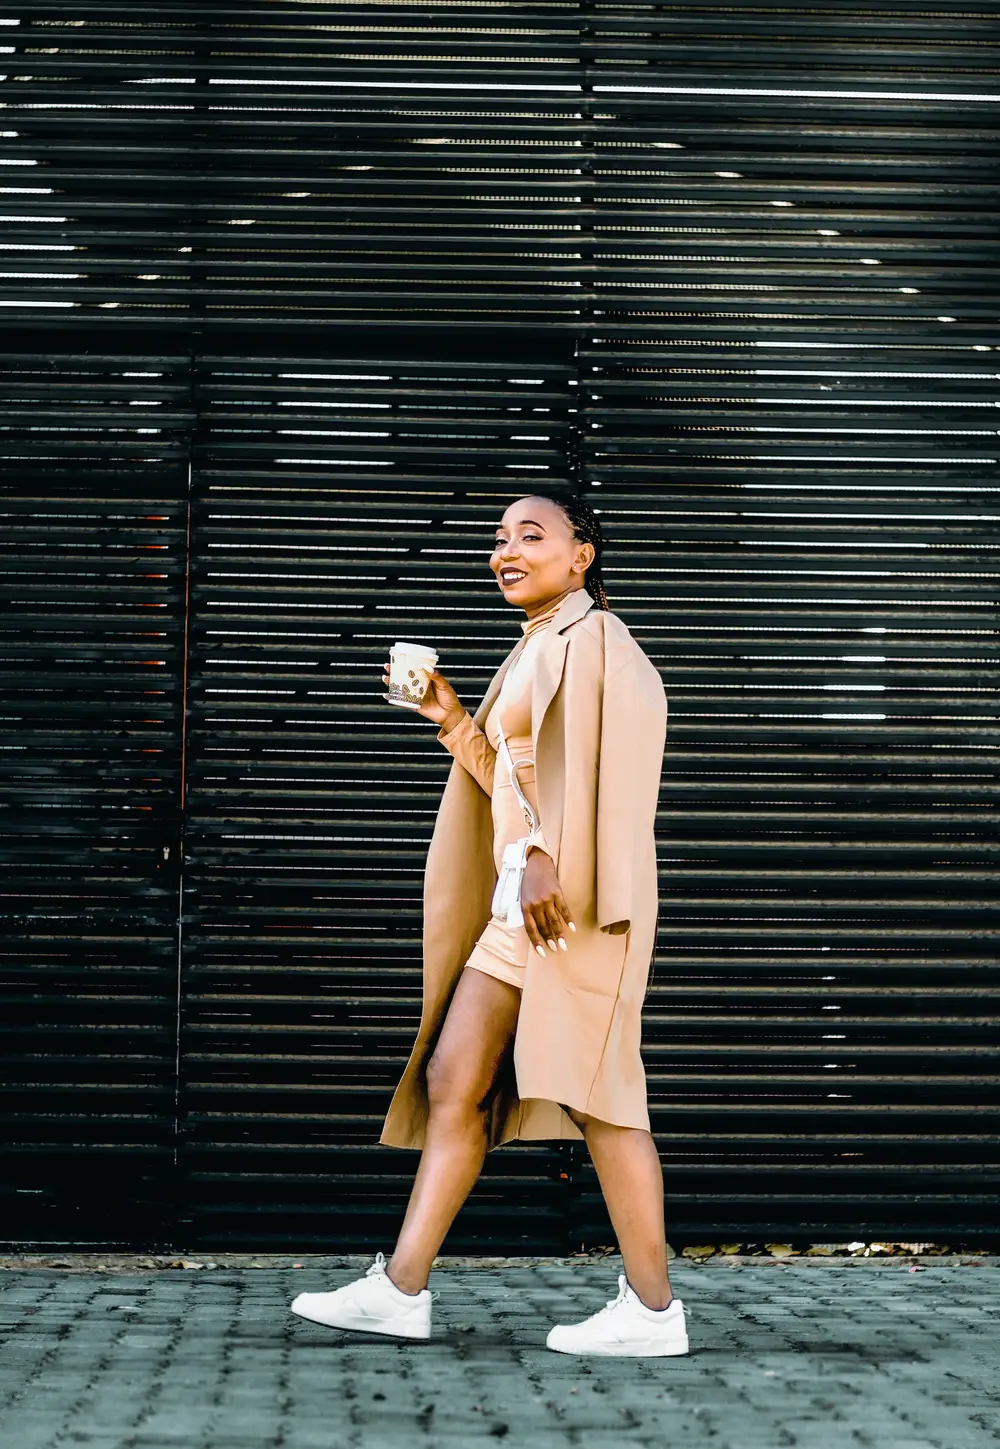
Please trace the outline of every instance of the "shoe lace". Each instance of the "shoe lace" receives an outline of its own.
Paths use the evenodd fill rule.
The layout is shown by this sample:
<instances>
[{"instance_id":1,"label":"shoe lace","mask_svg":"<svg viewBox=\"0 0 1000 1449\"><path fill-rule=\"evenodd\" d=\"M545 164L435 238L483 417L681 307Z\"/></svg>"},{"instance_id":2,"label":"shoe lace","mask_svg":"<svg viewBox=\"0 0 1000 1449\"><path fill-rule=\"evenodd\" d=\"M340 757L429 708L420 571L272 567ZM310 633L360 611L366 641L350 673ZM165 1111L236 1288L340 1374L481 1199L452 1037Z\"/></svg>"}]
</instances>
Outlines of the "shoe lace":
<instances>
[{"instance_id":1,"label":"shoe lace","mask_svg":"<svg viewBox=\"0 0 1000 1449\"><path fill-rule=\"evenodd\" d=\"M625 1299L627 1288L627 1279L625 1274L621 1274L618 1278L619 1293L616 1298L608 1301L603 1309L599 1310L595 1317L603 1316L616 1309Z\"/></svg>"},{"instance_id":2,"label":"shoe lace","mask_svg":"<svg viewBox=\"0 0 1000 1449\"><path fill-rule=\"evenodd\" d=\"M383 1276L386 1271L386 1260L383 1252L378 1252L373 1263L366 1272L366 1277Z\"/></svg>"},{"instance_id":3,"label":"shoe lace","mask_svg":"<svg viewBox=\"0 0 1000 1449\"><path fill-rule=\"evenodd\" d=\"M385 1255L381 1252L377 1252L374 1261L365 1274L366 1277L379 1277L387 1275L387 1267ZM437 1292L431 1292L431 1301L435 1301L439 1296Z\"/></svg>"},{"instance_id":4,"label":"shoe lace","mask_svg":"<svg viewBox=\"0 0 1000 1449\"><path fill-rule=\"evenodd\" d=\"M610 1300L606 1303L605 1308L601 1309L595 1317L602 1316L609 1313L618 1307L625 1300L628 1287L627 1278L625 1274L621 1274L618 1278L619 1294L614 1300ZM689 1310L685 1310L686 1315L690 1316Z\"/></svg>"}]
</instances>

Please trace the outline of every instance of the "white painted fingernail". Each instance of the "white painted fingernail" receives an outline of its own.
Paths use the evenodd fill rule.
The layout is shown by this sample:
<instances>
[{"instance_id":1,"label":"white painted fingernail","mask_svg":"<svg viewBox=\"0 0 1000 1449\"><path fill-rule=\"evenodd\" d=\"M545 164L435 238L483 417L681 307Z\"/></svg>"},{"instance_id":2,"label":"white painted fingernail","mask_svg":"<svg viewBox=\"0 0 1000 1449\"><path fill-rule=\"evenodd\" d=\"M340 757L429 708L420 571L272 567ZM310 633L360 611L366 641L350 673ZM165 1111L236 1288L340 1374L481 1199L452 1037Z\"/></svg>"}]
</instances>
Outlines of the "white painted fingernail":
<instances>
[{"instance_id":1,"label":"white painted fingernail","mask_svg":"<svg viewBox=\"0 0 1000 1449\"><path fill-rule=\"evenodd\" d=\"M575 932L576 930L576 925L572 922L568 922L569 929Z\"/></svg>"},{"instance_id":2,"label":"white painted fingernail","mask_svg":"<svg viewBox=\"0 0 1000 1449\"><path fill-rule=\"evenodd\" d=\"M559 939L559 946L564 952L568 950L568 948L564 938L561 936L557 939Z\"/></svg>"},{"instance_id":3,"label":"white painted fingernail","mask_svg":"<svg viewBox=\"0 0 1000 1449\"><path fill-rule=\"evenodd\" d=\"M540 955L545 956L545 948L541 944L537 944L535 948Z\"/></svg>"},{"instance_id":4,"label":"white painted fingernail","mask_svg":"<svg viewBox=\"0 0 1000 1449\"><path fill-rule=\"evenodd\" d=\"M553 939L549 938L547 943L550 949L554 952L557 950L556 943Z\"/></svg>"}]
</instances>

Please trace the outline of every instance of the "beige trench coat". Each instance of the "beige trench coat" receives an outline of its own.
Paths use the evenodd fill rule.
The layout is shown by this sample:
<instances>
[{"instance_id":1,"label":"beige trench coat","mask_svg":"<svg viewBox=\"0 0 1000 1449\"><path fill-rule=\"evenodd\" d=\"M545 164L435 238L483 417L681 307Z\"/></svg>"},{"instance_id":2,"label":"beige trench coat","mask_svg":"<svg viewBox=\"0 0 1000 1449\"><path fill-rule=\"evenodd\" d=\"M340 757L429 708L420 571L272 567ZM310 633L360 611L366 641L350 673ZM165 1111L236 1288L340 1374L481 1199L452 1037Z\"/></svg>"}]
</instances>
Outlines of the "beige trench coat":
<instances>
[{"instance_id":1,"label":"beige trench coat","mask_svg":"<svg viewBox=\"0 0 1000 1449\"><path fill-rule=\"evenodd\" d=\"M564 598L538 646L532 702L532 733L539 814L577 933L566 932L568 952L529 954L511 1070L501 1079L489 1127L489 1147L513 1139L581 1138L564 1105L617 1125L649 1129L645 1075L640 1055L641 1011L657 932L658 885L654 827L666 732L667 703L658 671L616 614L598 609L583 588ZM424 896L424 997L418 1036L387 1115L380 1140L384 1145L421 1147L427 1118L425 1070L459 974L490 917L495 879L491 800L479 784L455 759L445 785L427 857ZM473 718L481 729L511 663L525 643L523 637L499 668Z\"/></svg>"}]
</instances>

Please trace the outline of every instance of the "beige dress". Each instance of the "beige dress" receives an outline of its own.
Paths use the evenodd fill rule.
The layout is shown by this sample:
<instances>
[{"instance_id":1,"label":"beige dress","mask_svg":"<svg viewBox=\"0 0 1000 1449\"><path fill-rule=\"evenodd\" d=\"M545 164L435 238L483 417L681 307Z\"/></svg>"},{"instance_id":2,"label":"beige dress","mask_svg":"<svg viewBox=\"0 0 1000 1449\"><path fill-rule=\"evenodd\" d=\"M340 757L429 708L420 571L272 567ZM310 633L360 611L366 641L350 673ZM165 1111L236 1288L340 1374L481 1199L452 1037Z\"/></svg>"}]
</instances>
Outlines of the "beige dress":
<instances>
[{"instance_id":1,"label":"beige dress","mask_svg":"<svg viewBox=\"0 0 1000 1449\"><path fill-rule=\"evenodd\" d=\"M485 731L467 714L451 732L440 731L437 737L491 797L494 865L499 876L505 845L530 833L531 843L551 856L539 819L532 749L531 704L534 656L542 633L549 626L562 600L558 599L546 611L521 624L526 643L507 673L501 693L484 721ZM493 917L489 920L465 965L522 989L531 942L524 927L509 927L504 920ZM498 712L501 716L512 761L527 761L517 769L517 782L534 811L537 824L533 833L499 753Z\"/></svg>"}]
</instances>

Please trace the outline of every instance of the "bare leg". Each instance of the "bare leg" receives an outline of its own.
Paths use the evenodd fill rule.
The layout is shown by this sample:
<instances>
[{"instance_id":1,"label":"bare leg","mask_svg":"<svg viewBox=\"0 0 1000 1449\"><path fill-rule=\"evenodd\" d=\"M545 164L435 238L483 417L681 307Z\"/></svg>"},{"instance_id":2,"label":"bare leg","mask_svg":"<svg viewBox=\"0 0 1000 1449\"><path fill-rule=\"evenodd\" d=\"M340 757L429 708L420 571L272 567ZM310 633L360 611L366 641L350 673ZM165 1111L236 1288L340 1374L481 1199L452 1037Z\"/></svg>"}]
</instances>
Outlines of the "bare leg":
<instances>
[{"instance_id":1,"label":"bare leg","mask_svg":"<svg viewBox=\"0 0 1000 1449\"><path fill-rule=\"evenodd\" d=\"M404 1221L387 1273L403 1292L417 1293L426 1286L431 1265L454 1219L480 1173L486 1153L487 1109L499 1071L512 1043L522 996L518 989L472 968L462 971L426 1074L430 1109L425 1141Z\"/></svg>"},{"instance_id":2,"label":"bare leg","mask_svg":"<svg viewBox=\"0 0 1000 1449\"><path fill-rule=\"evenodd\" d=\"M647 1131L619 1126L573 1112L571 1116L583 1130L621 1251L628 1283L647 1307L656 1310L668 1307L672 1297L667 1265L662 1171L653 1139Z\"/></svg>"}]
</instances>

